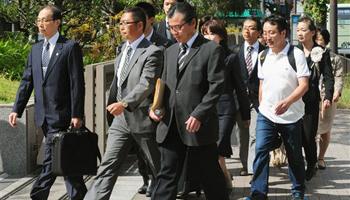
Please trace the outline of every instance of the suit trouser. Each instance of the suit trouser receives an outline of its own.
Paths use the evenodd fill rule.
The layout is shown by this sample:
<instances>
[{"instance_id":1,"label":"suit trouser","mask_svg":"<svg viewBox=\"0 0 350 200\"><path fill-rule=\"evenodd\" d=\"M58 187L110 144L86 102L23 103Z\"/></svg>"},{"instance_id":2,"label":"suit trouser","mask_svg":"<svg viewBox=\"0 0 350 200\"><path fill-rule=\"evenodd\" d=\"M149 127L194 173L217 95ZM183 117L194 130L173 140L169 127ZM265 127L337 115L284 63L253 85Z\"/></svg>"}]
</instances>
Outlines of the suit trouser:
<instances>
[{"instance_id":1,"label":"suit trouser","mask_svg":"<svg viewBox=\"0 0 350 200\"><path fill-rule=\"evenodd\" d=\"M254 108L252 108L251 111L251 117L250 124L249 128L245 127L241 117L240 112L237 112L236 116L237 126L236 130L237 130L239 137L239 155L243 168L247 169L248 173L252 174L253 172L253 164L255 156L255 152L256 132L256 124L257 116L258 114Z\"/></svg>"},{"instance_id":2,"label":"suit trouser","mask_svg":"<svg viewBox=\"0 0 350 200\"><path fill-rule=\"evenodd\" d=\"M150 164L151 170L155 177L158 172L160 167L159 159L160 161L160 155L157 144L154 137L155 132L149 133L131 133L123 114L122 114L114 118L111 126L108 131L108 134L106 150L96 176L94 182L86 195L84 199L89 200L104 200L109 199L116 181L118 177L122 163L124 162L132 145L135 139L136 142L142 150L147 159Z\"/></svg>"},{"instance_id":3,"label":"suit trouser","mask_svg":"<svg viewBox=\"0 0 350 200\"><path fill-rule=\"evenodd\" d=\"M137 157L138 163L137 161L138 167L138 169L141 176L144 177L144 181L146 178L148 181L149 175L153 176L153 175L150 168L149 163L148 165L147 160L145 156L145 154L144 156L141 148L137 148Z\"/></svg>"},{"instance_id":4,"label":"suit trouser","mask_svg":"<svg viewBox=\"0 0 350 200\"><path fill-rule=\"evenodd\" d=\"M319 108L319 103L320 102L317 101L313 102L309 102L305 103L305 113L303 117L303 136L302 140L303 142L303 146L305 154L305 158L307 162L307 166L312 168L313 167L314 167L317 161L317 149L316 138L318 126Z\"/></svg>"},{"instance_id":5,"label":"suit trouser","mask_svg":"<svg viewBox=\"0 0 350 200\"><path fill-rule=\"evenodd\" d=\"M45 153L43 163L42 170L40 174L33 185L30 195L33 200L44 200L48 199L50 189L54 182L56 178L52 173L52 163L53 135L58 132L62 130L66 130L66 128L53 128L49 126L45 122L42 127L45 137L44 149ZM65 176L64 178L67 191L69 197L73 200L79 200L83 199L85 194L87 190L82 176Z\"/></svg>"},{"instance_id":6,"label":"suit trouser","mask_svg":"<svg viewBox=\"0 0 350 200\"><path fill-rule=\"evenodd\" d=\"M187 173L191 173L193 177L197 178L202 185L207 200L228 200L229 198L226 189L226 185L223 173L218 162L218 152L216 143L201 146L191 147L184 145L177 130L176 125L173 124L164 142L160 144L161 160L161 169L157 177L155 187L151 200L175 200L177 191L177 183L183 168L184 161L187 153L188 158Z\"/></svg>"}]
</instances>

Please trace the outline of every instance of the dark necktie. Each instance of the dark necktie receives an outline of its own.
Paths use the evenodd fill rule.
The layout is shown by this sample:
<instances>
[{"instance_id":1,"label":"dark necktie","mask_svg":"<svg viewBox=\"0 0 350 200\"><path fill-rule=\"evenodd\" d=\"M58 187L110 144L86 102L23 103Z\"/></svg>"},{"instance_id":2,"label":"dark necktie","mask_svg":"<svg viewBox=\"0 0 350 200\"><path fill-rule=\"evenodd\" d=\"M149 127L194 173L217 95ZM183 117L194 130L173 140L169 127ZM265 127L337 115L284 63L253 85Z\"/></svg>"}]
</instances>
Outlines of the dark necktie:
<instances>
[{"instance_id":1,"label":"dark necktie","mask_svg":"<svg viewBox=\"0 0 350 200\"><path fill-rule=\"evenodd\" d=\"M44 45L45 47L42 54L42 65L43 77L45 77L48 66L50 59L50 53L49 48L50 50L50 44L49 42L45 42Z\"/></svg>"},{"instance_id":2,"label":"dark necktie","mask_svg":"<svg viewBox=\"0 0 350 200\"><path fill-rule=\"evenodd\" d=\"M252 59L252 52L253 48L252 46L248 46L247 49L247 55L245 61L246 59L246 65L248 73L249 76L251 74L253 70Z\"/></svg>"},{"instance_id":3,"label":"dark necktie","mask_svg":"<svg viewBox=\"0 0 350 200\"><path fill-rule=\"evenodd\" d=\"M123 66L121 70L120 76L119 79L119 84L120 84L124 81L127 76L128 69L129 67L129 63L131 56L132 50L131 46L127 46L126 49L126 54ZM122 98L121 93L121 85L120 85L117 90L117 99L119 102Z\"/></svg>"},{"instance_id":4,"label":"dark necktie","mask_svg":"<svg viewBox=\"0 0 350 200\"><path fill-rule=\"evenodd\" d=\"M178 57L178 66L179 70L181 70L183 66L186 55L186 52L188 47L186 43L184 44L180 43L179 45L180 47L180 51Z\"/></svg>"}]
</instances>

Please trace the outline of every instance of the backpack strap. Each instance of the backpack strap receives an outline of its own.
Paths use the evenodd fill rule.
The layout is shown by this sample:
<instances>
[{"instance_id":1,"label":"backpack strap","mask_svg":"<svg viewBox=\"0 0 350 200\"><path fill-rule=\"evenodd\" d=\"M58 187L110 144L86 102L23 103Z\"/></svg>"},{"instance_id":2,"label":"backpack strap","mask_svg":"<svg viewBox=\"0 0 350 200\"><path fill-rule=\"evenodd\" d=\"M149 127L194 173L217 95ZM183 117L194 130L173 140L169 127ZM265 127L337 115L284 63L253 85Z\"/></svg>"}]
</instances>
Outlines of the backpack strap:
<instances>
[{"instance_id":1,"label":"backpack strap","mask_svg":"<svg viewBox=\"0 0 350 200\"><path fill-rule=\"evenodd\" d=\"M266 57L267 54L269 49L267 47L266 50L265 48L261 54L260 59L260 63L262 67L264 62L265 61Z\"/></svg>"},{"instance_id":2,"label":"backpack strap","mask_svg":"<svg viewBox=\"0 0 350 200\"><path fill-rule=\"evenodd\" d=\"M297 71L296 64L294 55L294 51L292 50L294 50L294 46L292 45L290 45L290 47L287 53L288 59L288 60L290 64L294 70L296 73Z\"/></svg>"},{"instance_id":3,"label":"backpack strap","mask_svg":"<svg viewBox=\"0 0 350 200\"><path fill-rule=\"evenodd\" d=\"M292 67L295 72L297 72L296 64L294 54L294 46L292 45L290 45L290 47L287 53L289 63ZM261 53L260 60L261 65L262 67L265 60L266 56L268 52L268 48L262 51L264 52Z\"/></svg>"}]
</instances>

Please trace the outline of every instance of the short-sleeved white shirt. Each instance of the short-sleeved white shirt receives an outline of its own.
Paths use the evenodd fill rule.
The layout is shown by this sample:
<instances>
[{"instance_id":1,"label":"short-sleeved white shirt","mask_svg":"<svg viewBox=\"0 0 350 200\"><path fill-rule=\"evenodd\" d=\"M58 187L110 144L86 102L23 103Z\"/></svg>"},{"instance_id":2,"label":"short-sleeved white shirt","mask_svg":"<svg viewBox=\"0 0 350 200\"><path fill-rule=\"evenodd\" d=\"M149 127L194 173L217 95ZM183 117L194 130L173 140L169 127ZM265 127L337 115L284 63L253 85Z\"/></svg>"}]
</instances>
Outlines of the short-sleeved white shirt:
<instances>
[{"instance_id":1,"label":"short-sleeved white shirt","mask_svg":"<svg viewBox=\"0 0 350 200\"><path fill-rule=\"evenodd\" d=\"M280 115L275 115L275 108L278 103L289 96L298 86L298 78L311 76L308 68L304 53L299 48L294 48L294 56L297 70L295 71L289 63L287 54L290 47L289 43L287 43L284 49L280 52L276 54L269 49L262 67L259 59L262 53L259 54L258 65L258 78L263 81L262 92L262 98L260 103L259 110L262 114L274 123L287 124L293 123L299 120L304 114L304 104L301 98L292 104L286 112Z\"/></svg>"}]
</instances>

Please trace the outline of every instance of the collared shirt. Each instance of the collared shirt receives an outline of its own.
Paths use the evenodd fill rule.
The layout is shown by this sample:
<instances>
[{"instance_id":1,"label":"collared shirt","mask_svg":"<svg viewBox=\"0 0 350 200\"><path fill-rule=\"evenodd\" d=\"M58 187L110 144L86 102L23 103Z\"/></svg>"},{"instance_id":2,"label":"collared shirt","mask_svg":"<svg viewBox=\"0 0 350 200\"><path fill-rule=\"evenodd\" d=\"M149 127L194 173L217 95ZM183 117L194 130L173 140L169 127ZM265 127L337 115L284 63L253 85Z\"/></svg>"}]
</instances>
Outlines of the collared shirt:
<instances>
[{"instance_id":1,"label":"collared shirt","mask_svg":"<svg viewBox=\"0 0 350 200\"><path fill-rule=\"evenodd\" d=\"M44 52L44 50L46 47L47 42L51 43L50 44L49 49L50 56L51 58L54 49L56 45L57 41L59 37L59 33L57 31L48 41L46 37L43 44L43 51L41 52Z\"/></svg>"},{"instance_id":2,"label":"collared shirt","mask_svg":"<svg viewBox=\"0 0 350 200\"><path fill-rule=\"evenodd\" d=\"M304 114L304 104L301 98L292 104L290 106L286 112L280 115L275 115L275 109L277 104L291 95L298 86L298 78L310 76L310 72L303 52L299 48L294 48L294 54L296 66L296 72L289 62L287 53L290 47L289 43L287 43L283 50L276 54L269 49L262 67L259 58L258 61L258 76L261 81L263 81L262 90L262 98L260 103L259 110L262 114L274 123L287 124L294 123L300 119ZM260 52L259 57L262 56Z\"/></svg>"},{"instance_id":3,"label":"collared shirt","mask_svg":"<svg viewBox=\"0 0 350 200\"><path fill-rule=\"evenodd\" d=\"M132 50L129 60L129 63L132 58L132 57L135 52L135 51L140 43L144 38L144 37L143 33L140 37L131 43L130 44L128 40L125 44L125 47L123 51L121 59L119 64L117 73L118 83L118 88L120 85L120 76L122 69L124 65L127 52L128 46L131 46Z\"/></svg>"},{"instance_id":4,"label":"collared shirt","mask_svg":"<svg viewBox=\"0 0 350 200\"><path fill-rule=\"evenodd\" d=\"M253 48L252 53L251 51L252 64L253 70L255 66L257 61L259 50L259 43L257 40L253 45L247 44L249 43L245 41L244 44L244 53L245 59L247 58L248 50L248 46L252 46Z\"/></svg>"},{"instance_id":5,"label":"collared shirt","mask_svg":"<svg viewBox=\"0 0 350 200\"><path fill-rule=\"evenodd\" d=\"M148 41L151 41L151 37L152 37L154 31L152 27L150 34L147 36L145 36Z\"/></svg>"},{"instance_id":6,"label":"collared shirt","mask_svg":"<svg viewBox=\"0 0 350 200\"><path fill-rule=\"evenodd\" d=\"M169 38L171 41L172 37L170 30L168 26L170 25L168 25L169 21L168 23L168 17L166 17L165 20L166 36L168 40Z\"/></svg>"},{"instance_id":7,"label":"collared shirt","mask_svg":"<svg viewBox=\"0 0 350 200\"><path fill-rule=\"evenodd\" d=\"M194 32L196 33L186 42L187 46L186 53L185 55L187 56L188 52L189 54L190 49L198 35L199 35L198 32Z\"/></svg>"}]
</instances>

